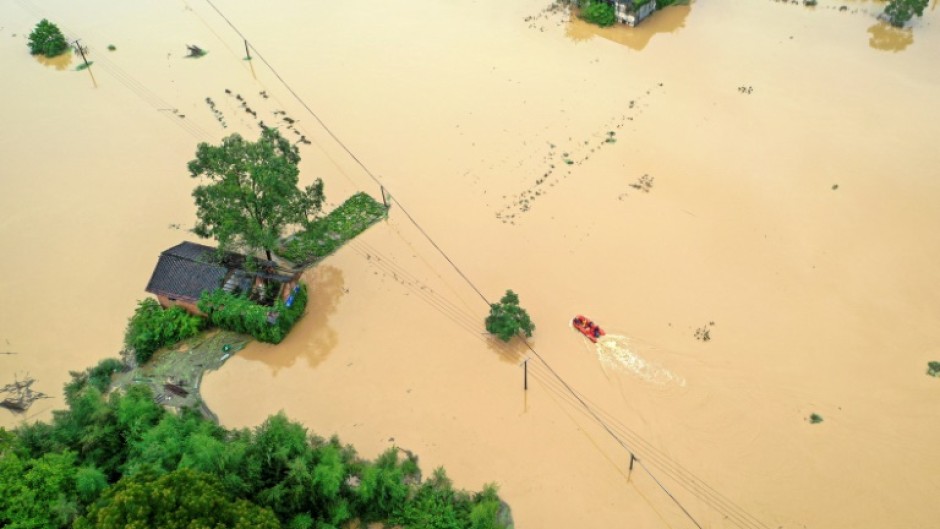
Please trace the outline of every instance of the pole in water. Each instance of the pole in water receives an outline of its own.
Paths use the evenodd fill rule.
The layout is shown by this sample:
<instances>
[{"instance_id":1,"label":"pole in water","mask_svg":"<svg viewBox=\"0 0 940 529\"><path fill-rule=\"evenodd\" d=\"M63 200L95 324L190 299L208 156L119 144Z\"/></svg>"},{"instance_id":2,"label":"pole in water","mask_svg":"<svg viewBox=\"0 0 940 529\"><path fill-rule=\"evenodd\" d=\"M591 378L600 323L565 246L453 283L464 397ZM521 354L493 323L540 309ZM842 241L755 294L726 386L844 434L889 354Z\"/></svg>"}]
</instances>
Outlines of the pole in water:
<instances>
[{"instance_id":1,"label":"pole in water","mask_svg":"<svg viewBox=\"0 0 940 529\"><path fill-rule=\"evenodd\" d=\"M631 452L630 455L630 459L628 473L628 481L632 473L632 471L634 467L634 463L636 459L635 455Z\"/></svg>"},{"instance_id":2,"label":"pole in water","mask_svg":"<svg viewBox=\"0 0 940 529\"><path fill-rule=\"evenodd\" d=\"M246 52L246 60L251 60L252 58L250 53L249 46L247 39L244 39L245 48Z\"/></svg>"},{"instance_id":3,"label":"pole in water","mask_svg":"<svg viewBox=\"0 0 940 529\"><path fill-rule=\"evenodd\" d=\"M528 387L527 380L527 363L529 360L529 358L526 358L522 363L524 370L524 391L527 391Z\"/></svg>"},{"instance_id":4,"label":"pole in water","mask_svg":"<svg viewBox=\"0 0 940 529\"><path fill-rule=\"evenodd\" d=\"M90 64L88 62L83 49L81 45L80 44L80 39L76 39L74 43L75 45L82 57L86 68L90 67Z\"/></svg>"}]
</instances>

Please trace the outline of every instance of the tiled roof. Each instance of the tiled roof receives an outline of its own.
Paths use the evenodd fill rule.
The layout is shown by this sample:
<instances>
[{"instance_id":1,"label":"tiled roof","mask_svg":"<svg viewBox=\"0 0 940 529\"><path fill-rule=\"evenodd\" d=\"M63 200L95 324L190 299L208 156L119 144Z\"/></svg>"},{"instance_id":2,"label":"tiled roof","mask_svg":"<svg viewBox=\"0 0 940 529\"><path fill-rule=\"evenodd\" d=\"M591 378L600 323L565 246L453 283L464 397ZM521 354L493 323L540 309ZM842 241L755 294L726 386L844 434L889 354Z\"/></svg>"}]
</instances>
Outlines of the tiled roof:
<instances>
[{"instance_id":1,"label":"tiled roof","mask_svg":"<svg viewBox=\"0 0 940 529\"><path fill-rule=\"evenodd\" d=\"M145 290L153 294L191 301L197 301L203 291L211 291L221 287L224 279L228 272L226 267L214 262L215 249L206 246L185 242L163 252L160 257L149 282Z\"/></svg>"},{"instance_id":2,"label":"tiled roof","mask_svg":"<svg viewBox=\"0 0 940 529\"><path fill-rule=\"evenodd\" d=\"M203 291L210 291L223 287L223 282L231 271L242 271L246 260L244 255L230 252L223 254L220 258L215 248L190 242L184 242L162 252L149 282L145 290L153 294L191 301L197 301ZM256 277L283 282L290 281L293 277L278 272L276 263L261 259L256 259L257 271L240 274L249 279L248 286L242 289L250 288L250 277Z\"/></svg>"}]
</instances>

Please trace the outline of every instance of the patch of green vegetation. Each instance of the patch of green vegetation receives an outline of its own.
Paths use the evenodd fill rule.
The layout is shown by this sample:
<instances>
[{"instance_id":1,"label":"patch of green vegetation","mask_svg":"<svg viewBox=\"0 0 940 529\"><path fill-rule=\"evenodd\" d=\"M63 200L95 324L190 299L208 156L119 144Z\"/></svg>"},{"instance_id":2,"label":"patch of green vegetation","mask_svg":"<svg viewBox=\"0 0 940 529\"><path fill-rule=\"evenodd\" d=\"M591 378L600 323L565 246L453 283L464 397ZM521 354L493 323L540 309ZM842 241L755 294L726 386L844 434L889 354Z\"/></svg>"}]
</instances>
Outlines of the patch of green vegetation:
<instances>
[{"instance_id":1,"label":"patch of green vegetation","mask_svg":"<svg viewBox=\"0 0 940 529\"><path fill-rule=\"evenodd\" d=\"M940 377L940 362L934 361L930 361L932 362L928 362L928 366L927 373L929 376Z\"/></svg>"},{"instance_id":2,"label":"patch of green vegetation","mask_svg":"<svg viewBox=\"0 0 940 529\"><path fill-rule=\"evenodd\" d=\"M812 424L817 424L823 422L823 417L816 413L812 413L809 417L808 421Z\"/></svg>"},{"instance_id":3,"label":"patch of green vegetation","mask_svg":"<svg viewBox=\"0 0 940 529\"><path fill-rule=\"evenodd\" d=\"M107 47L108 51L116 51L116 46L112 44L109 44Z\"/></svg>"},{"instance_id":4,"label":"patch of green vegetation","mask_svg":"<svg viewBox=\"0 0 940 529\"><path fill-rule=\"evenodd\" d=\"M526 311L519 306L519 298L512 290L508 290L499 303L490 304L490 313L485 320L485 327L488 332L495 335L505 342L520 333L524 333L526 337L531 337L535 327Z\"/></svg>"},{"instance_id":5,"label":"patch of green vegetation","mask_svg":"<svg viewBox=\"0 0 940 529\"><path fill-rule=\"evenodd\" d=\"M213 292L204 292L198 303L199 310L206 314L211 324L225 330L250 335L262 342L278 344L285 338L293 326L303 314L307 303L307 285L299 284L289 298L290 306L278 297L273 306L259 305L245 296L232 294L219 289Z\"/></svg>"},{"instance_id":6,"label":"patch of green vegetation","mask_svg":"<svg viewBox=\"0 0 940 529\"><path fill-rule=\"evenodd\" d=\"M138 364L145 364L159 348L176 343L196 335L204 328L205 324L204 318L192 315L180 307L172 307L166 310L155 300L150 297L139 302L134 314L129 320L125 335L125 344L133 350Z\"/></svg>"},{"instance_id":7,"label":"patch of green vegetation","mask_svg":"<svg viewBox=\"0 0 940 529\"><path fill-rule=\"evenodd\" d=\"M386 216L387 208L365 193L360 192L352 196L326 216L315 220L304 230L287 239L276 252L280 256L295 263L307 265L324 258Z\"/></svg>"},{"instance_id":8,"label":"patch of green vegetation","mask_svg":"<svg viewBox=\"0 0 940 529\"><path fill-rule=\"evenodd\" d=\"M354 449L335 438L322 439L278 413L254 429L229 430L205 419L190 407L172 413L157 404L148 386L130 385L106 393L86 378L95 368L74 377L67 409L55 411L52 423L28 422L10 431L0 428L0 527L28 527L90 529L114 529L133 527L168 529L179 527L182 520L193 527L230 527L234 529L327 528L348 527L358 519L362 526L370 525L459 529L505 529L513 525L507 506L500 501L495 485L487 485L479 494L454 489L442 468L423 482L415 454L392 447L374 460L361 459Z\"/></svg>"},{"instance_id":9,"label":"patch of green vegetation","mask_svg":"<svg viewBox=\"0 0 940 529\"><path fill-rule=\"evenodd\" d=\"M603 27L612 26L616 20L613 5L607 3L602 0L585 0L580 9L580 17L587 22Z\"/></svg>"},{"instance_id":10,"label":"patch of green vegetation","mask_svg":"<svg viewBox=\"0 0 940 529\"><path fill-rule=\"evenodd\" d=\"M89 62L80 64L76 67L76 71L80 71L84 70L88 68L94 63L93 61L89 61Z\"/></svg>"},{"instance_id":11,"label":"patch of green vegetation","mask_svg":"<svg viewBox=\"0 0 940 529\"><path fill-rule=\"evenodd\" d=\"M914 15L921 17L928 4L928 0L892 0L885 6L884 15L888 20L890 24L896 27L903 27L906 23L912 19Z\"/></svg>"},{"instance_id":12,"label":"patch of green vegetation","mask_svg":"<svg viewBox=\"0 0 940 529\"><path fill-rule=\"evenodd\" d=\"M68 50L68 43L61 31L57 26L46 19L42 19L37 25L28 37L28 44L31 54L36 55L44 55L49 58L55 57L64 53Z\"/></svg>"}]
</instances>

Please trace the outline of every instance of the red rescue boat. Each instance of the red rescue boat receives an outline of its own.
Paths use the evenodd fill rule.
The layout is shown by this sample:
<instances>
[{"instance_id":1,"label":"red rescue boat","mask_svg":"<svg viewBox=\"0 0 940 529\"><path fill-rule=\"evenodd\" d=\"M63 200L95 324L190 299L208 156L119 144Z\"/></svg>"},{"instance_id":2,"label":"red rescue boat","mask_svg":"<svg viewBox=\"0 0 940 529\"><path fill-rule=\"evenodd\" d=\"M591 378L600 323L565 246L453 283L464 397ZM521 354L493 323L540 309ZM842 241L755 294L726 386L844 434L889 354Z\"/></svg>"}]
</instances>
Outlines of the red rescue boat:
<instances>
[{"instance_id":1,"label":"red rescue boat","mask_svg":"<svg viewBox=\"0 0 940 529\"><path fill-rule=\"evenodd\" d=\"M605 331L589 319L582 315L577 315L572 321L572 325L589 339L596 343L598 339L606 334Z\"/></svg>"}]
</instances>

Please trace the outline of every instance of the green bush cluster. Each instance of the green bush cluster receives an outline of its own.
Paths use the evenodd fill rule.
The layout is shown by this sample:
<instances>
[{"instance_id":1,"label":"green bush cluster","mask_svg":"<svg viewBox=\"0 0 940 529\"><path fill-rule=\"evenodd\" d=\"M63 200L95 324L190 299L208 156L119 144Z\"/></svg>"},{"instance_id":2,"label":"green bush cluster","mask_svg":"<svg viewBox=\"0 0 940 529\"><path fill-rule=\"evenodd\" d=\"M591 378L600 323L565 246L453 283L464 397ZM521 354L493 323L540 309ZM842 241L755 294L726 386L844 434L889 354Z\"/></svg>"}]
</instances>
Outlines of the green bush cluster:
<instances>
[{"instance_id":1,"label":"green bush cluster","mask_svg":"<svg viewBox=\"0 0 940 529\"><path fill-rule=\"evenodd\" d=\"M930 361L928 364L927 374L930 376L940 377L940 362L934 361Z\"/></svg>"},{"instance_id":2,"label":"green bush cluster","mask_svg":"<svg viewBox=\"0 0 940 529\"><path fill-rule=\"evenodd\" d=\"M921 17L928 4L928 0L891 0L885 8L884 15L893 26L898 27L902 27L915 16Z\"/></svg>"},{"instance_id":3,"label":"green bush cluster","mask_svg":"<svg viewBox=\"0 0 940 529\"><path fill-rule=\"evenodd\" d=\"M171 414L155 403L148 387L135 385L106 396L93 384L77 384L66 410L56 411L52 423L26 423L11 431L0 428L0 526L15 529L34 528L115 529L129 527L165 528L196 527L335 529L359 520L362 526L376 521L388 526L452 529L498 529L511 526L511 520L493 485L476 494L453 489L442 468L424 482L415 457L392 447L373 462L358 457L354 449L334 438L325 441L280 414L270 417L256 429L229 430L203 418L190 408Z\"/></svg>"},{"instance_id":4,"label":"green bush cluster","mask_svg":"<svg viewBox=\"0 0 940 529\"><path fill-rule=\"evenodd\" d=\"M512 290L508 290L499 303L490 304L490 313L485 320L485 327L488 332L497 336L503 341L507 342L518 333L523 332L527 337L531 337L535 327L527 312L519 306L519 298Z\"/></svg>"},{"instance_id":5,"label":"green bush cluster","mask_svg":"<svg viewBox=\"0 0 940 529\"><path fill-rule=\"evenodd\" d=\"M272 307L260 305L241 295L236 295L220 290L203 293L198 303L198 308L206 314L211 324L226 330L250 335L262 342L278 344L285 338L298 319L303 315L307 302L307 292L306 285L300 284L294 291L292 304L288 308L283 300L279 298Z\"/></svg>"},{"instance_id":6,"label":"green bush cluster","mask_svg":"<svg viewBox=\"0 0 940 529\"><path fill-rule=\"evenodd\" d=\"M581 5L580 17L586 21L599 26L604 27L611 26L616 21L614 7L602 0L593 1L587 0Z\"/></svg>"},{"instance_id":7,"label":"green bush cluster","mask_svg":"<svg viewBox=\"0 0 940 529\"><path fill-rule=\"evenodd\" d=\"M120 360L113 358L108 358L101 361L94 367L88 369L83 372L70 372L72 380L66 384L64 392L68 403L84 388L88 386L96 388L100 393L105 393L110 386L113 374L124 370L125 366Z\"/></svg>"},{"instance_id":8,"label":"green bush cluster","mask_svg":"<svg viewBox=\"0 0 940 529\"><path fill-rule=\"evenodd\" d=\"M361 192L354 195L327 215L314 221L304 230L296 234L280 247L275 253L295 263L310 263L329 255L345 243L364 231L387 214L387 208L367 194Z\"/></svg>"},{"instance_id":9,"label":"green bush cluster","mask_svg":"<svg viewBox=\"0 0 940 529\"><path fill-rule=\"evenodd\" d=\"M142 364L148 361L159 348L177 343L198 334L205 327L205 319L192 315L180 307L175 306L164 310L157 301L151 298L147 298L138 302L138 306L134 314L129 320L125 335L125 344L133 350L138 363Z\"/></svg>"},{"instance_id":10,"label":"green bush cluster","mask_svg":"<svg viewBox=\"0 0 940 529\"><path fill-rule=\"evenodd\" d=\"M63 54L68 48L68 43L60 30L55 24L43 18L29 35L28 44L31 54L36 55L40 54L50 58Z\"/></svg>"}]
</instances>

